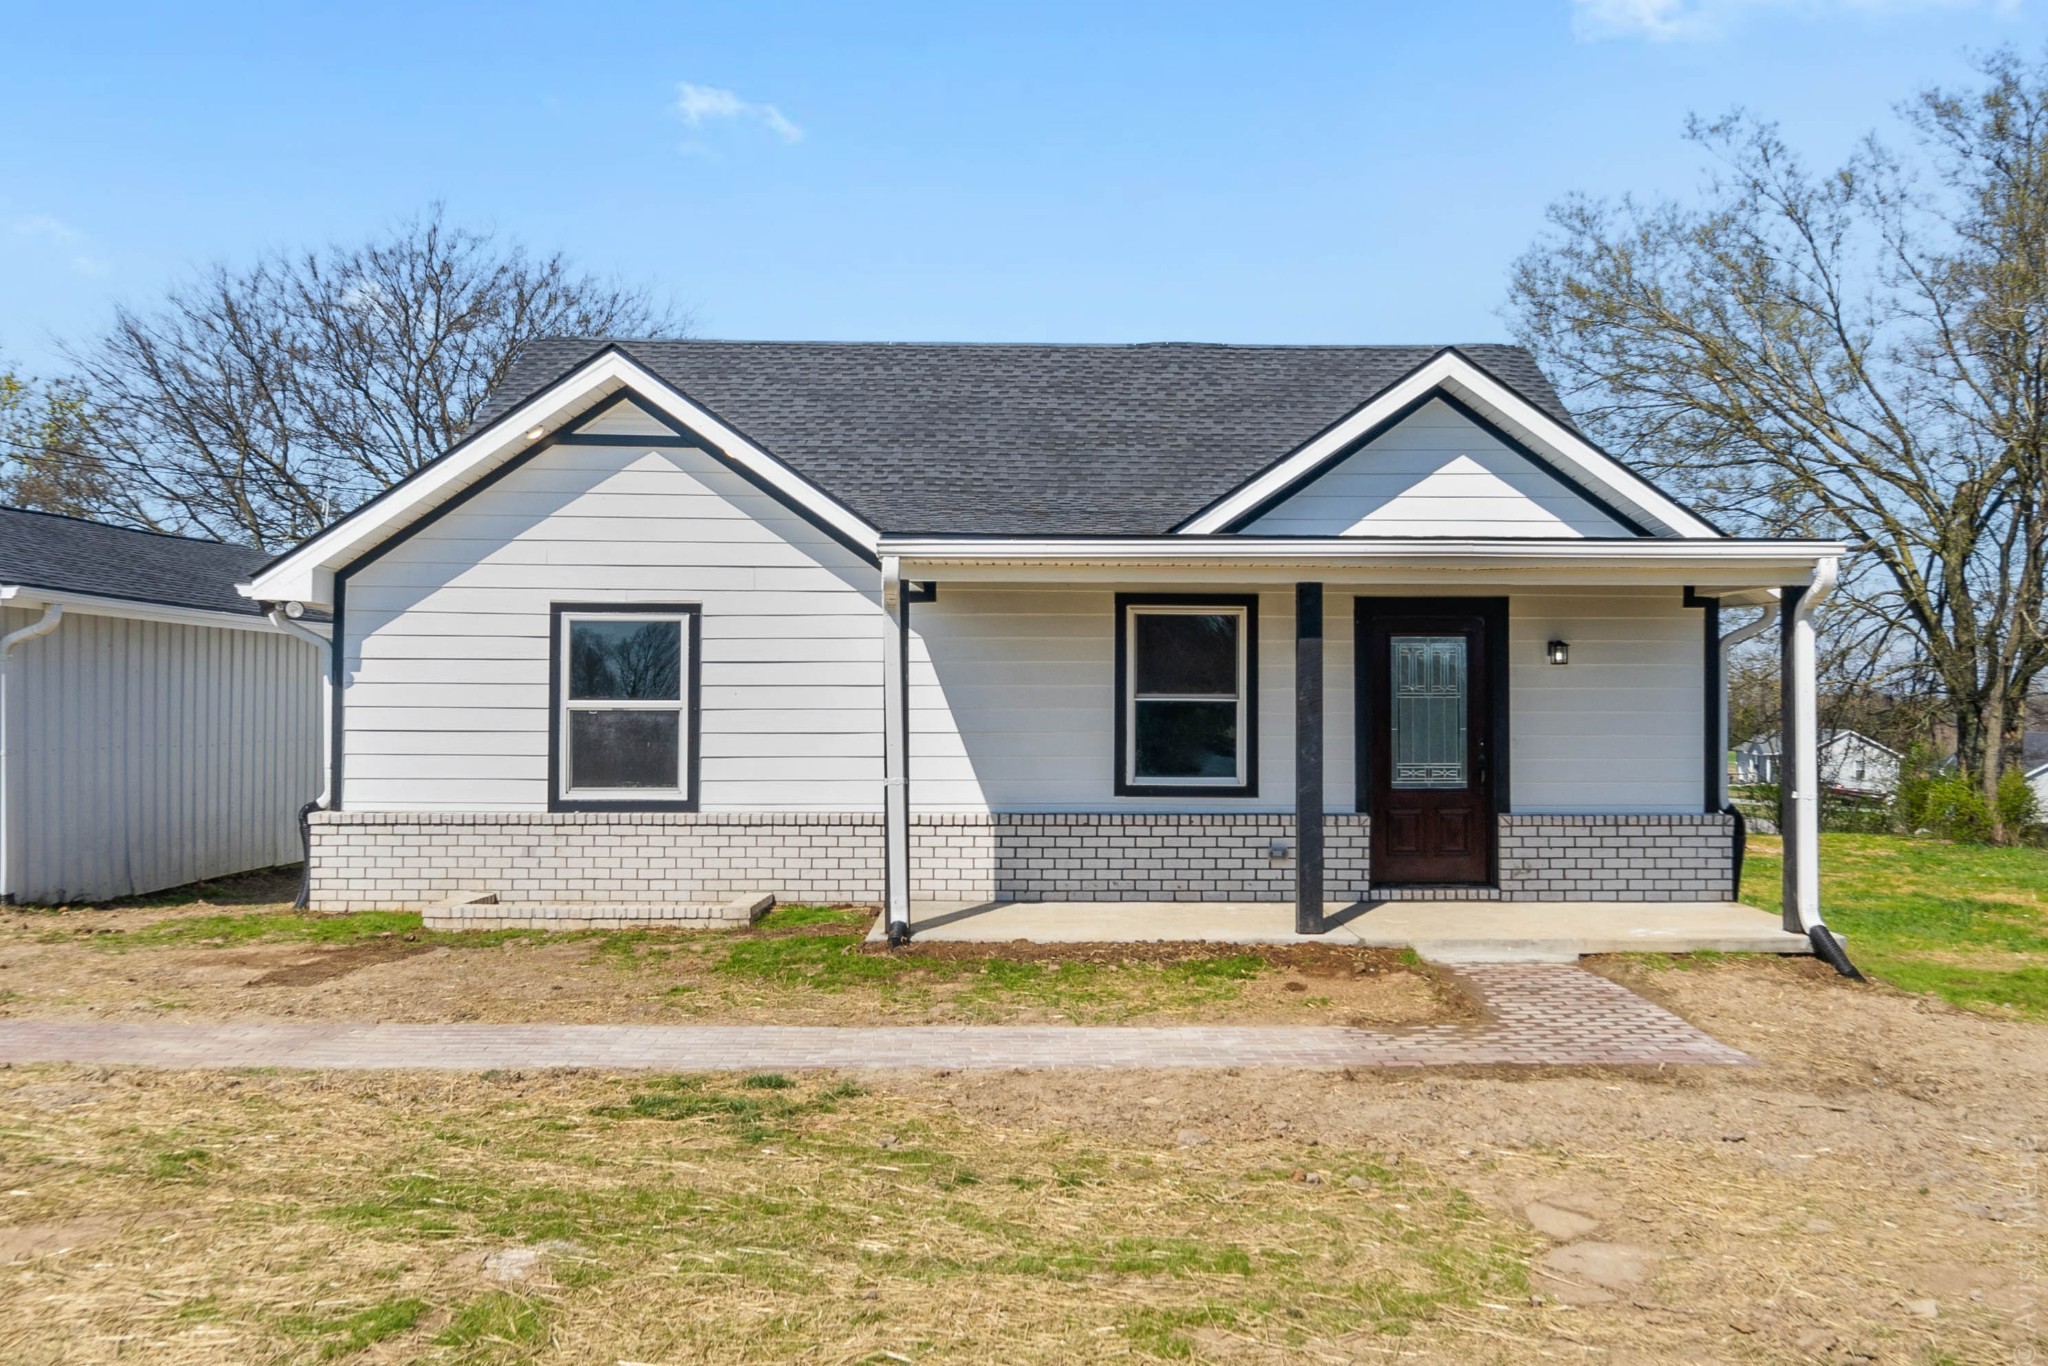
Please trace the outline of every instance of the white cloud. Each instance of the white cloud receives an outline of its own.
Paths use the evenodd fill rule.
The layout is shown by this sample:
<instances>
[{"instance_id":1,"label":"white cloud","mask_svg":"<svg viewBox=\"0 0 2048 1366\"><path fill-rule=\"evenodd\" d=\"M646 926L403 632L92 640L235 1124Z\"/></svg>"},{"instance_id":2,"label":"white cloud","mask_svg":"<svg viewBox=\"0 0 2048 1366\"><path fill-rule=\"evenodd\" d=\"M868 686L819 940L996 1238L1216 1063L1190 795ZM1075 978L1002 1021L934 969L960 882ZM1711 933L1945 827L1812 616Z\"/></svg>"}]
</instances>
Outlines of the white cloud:
<instances>
[{"instance_id":1,"label":"white cloud","mask_svg":"<svg viewBox=\"0 0 2048 1366\"><path fill-rule=\"evenodd\" d=\"M67 265L77 274L95 278L110 274L111 267L105 260L87 250L87 241L83 234L57 218L47 215L30 215L14 219L8 224L15 237L54 248L67 257Z\"/></svg>"},{"instance_id":2,"label":"white cloud","mask_svg":"<svg viewBox=\"0 0 2048 1366\"><path fill-rule=\"evenodd\" d=\"M2004 15L2017 13L2021 0L1571 0L1573 34L1581 42L1634 38L1655 42L1704 41L1724 36L1749 15L1770 10L1812 19L1843 14L1879 14L1931 10L1978 9Z\"/></svg>"},{"instance_id":3,"label":"white cloud","mask_svg":"<svg viewBox=\"0 0 2048 1366\"><path fill-rule=\"evenodd\" d=\"M748 121L760 124L789 144L802 140L803 131L774 105L747 101L730 90L684 82L679 85L675 111L689 127L700 128L715 123Z\"/></svg>"}]
</instances>

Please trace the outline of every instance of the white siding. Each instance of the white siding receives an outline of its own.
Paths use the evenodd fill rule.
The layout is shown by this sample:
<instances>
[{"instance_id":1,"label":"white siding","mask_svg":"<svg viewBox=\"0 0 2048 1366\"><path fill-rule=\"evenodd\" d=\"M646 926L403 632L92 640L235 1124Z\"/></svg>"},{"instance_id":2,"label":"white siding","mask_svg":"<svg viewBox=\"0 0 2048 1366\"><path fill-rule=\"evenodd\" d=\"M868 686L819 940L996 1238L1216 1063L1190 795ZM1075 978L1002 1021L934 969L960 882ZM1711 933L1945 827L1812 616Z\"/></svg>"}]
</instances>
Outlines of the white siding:
<instances>
[{"instance_id":1,"label":"white siding","mask_svg":"<svg viewBox=\"0 0 2048 1366\"><path fill-rule=\"evenodd\" d=\"M626 435L661 438L672 438L676 433L632 401L618 402L599 415L580 424L573 429L575 435Z\"/></svg>"},{"instance_id":2,"label":"white siding","mask_svg":"<svg viewBox=\"0 0 2048 1366\"><path fill-rule=\"evenodd\" d=\"M297 860L301 857L296 812L318 792L319 651L280 633L175 625L73 612L51 634L19 644L9 657L9 785L0 814L12 826L16 899L34 903L102 900ZM12 631L38 618L40 610L0 609L0 631Z\"/></svg>"},{"instance_id":3,"label":"white siding","mask_svg":"<svg viewBox=\"0 0 2048 1366\"><path fill-rule=\"evenodd\" d=\"M884 625L876 569L700 450L558 445L545 448L507 477L349 577L346 594L344 807L354 810L542 811L547 807L549 608L555 602L694 603L702 605L700 805L705 810L877 810L882 789L881 664Z\"/></svg>"},{"instance_id":4,"label":"white siding","mask_svg":"<svg viewBox=\"0 0 2048 1366\"><path fill-rule=\"evenodd\" d=\"M1632 534L1585 497L1442 402L1432 401L1389 431L1367 444L1245 528L1250 535L1293 535L1613 537Z\"/></svg>"},{"instance_id":5,"label":"white siding","mask_svg":"<svg viewBox=\"0 0 2048 1366\"><path fill-rule=\"evenodd\" d=\"M942 585L937 602L912 608L911 775L914 808L921 811L1284 810L1293 807L1293 625L1292 591L1266 592L1260 598L1260 796L1254 800L1114 798L1114 591ZM1698 812L1704 801L1701 613L1683 606L1678 589L1568 590L1510 593L1511 802L1527 813ZM1352 811L1355 797L1354 598L1331 591L1325 607L1325 800L1329 811ZM1570 665L1549 666L1543 648L1553 638L1570 643ZM1443 596L1442 587L1418 585L1387 596Z\"/></svg>"},{"instance_id":6,"label":"white siding","mask_svg":"<svg viewBox=\"0 0 2048 1366\"><path fill-rule=\"evenodd\" d=\"M1511 738L1513 809L1528 813L1698 813L1704 805L1703 620L1701 610L1684 608L1678 589L1517 591L1510 600ZM1548 665L1543 648L1553 638L1568 642L1569 664Z\"/></svg>"}]
</instances>

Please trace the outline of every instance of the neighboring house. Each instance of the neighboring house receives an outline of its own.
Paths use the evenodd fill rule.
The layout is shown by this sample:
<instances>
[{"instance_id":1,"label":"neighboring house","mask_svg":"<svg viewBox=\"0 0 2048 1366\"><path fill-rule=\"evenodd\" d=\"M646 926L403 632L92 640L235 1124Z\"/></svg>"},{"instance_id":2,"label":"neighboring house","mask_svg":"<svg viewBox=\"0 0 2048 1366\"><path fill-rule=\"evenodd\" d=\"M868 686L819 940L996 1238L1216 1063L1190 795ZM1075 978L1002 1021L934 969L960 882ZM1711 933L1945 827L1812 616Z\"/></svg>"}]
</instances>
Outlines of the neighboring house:
<instances>
[{"instance_id":1,"label":"neighboring house","mask_svg":"<svg viewBox=\"0 0 2048 1366\"><path fill-rule=\"evenodd\" d=\"M2048 824L2048 731L2030 731L2024 734L2021 760L2025 778L2036 797L2036 820Z\"/></svg>"},{"instance_id":2,"label":"neighboring house","mask_svg":"<svg viewBox=\"0 0 2048 1366\"><path fill-rule=\"evenodd\" d=\"M1819 771L1824 785L1843 792L1862 795L1890 795L1897 792L1903 753L1853 730L1837 729L1819 733ZM1736 748L1736 782L1746 784L1774 784L1780 782L1781 750L1779 735L1773 734L1754 738Z\"/></svg>"},{"instance_id":3,"label":"neighboring house","mask_svg":"<svg viewBox=\"0 0 2048 1366\"><path fill-rule=\"evenodd\" d=\"M1837 543L1728 538L1584 439L1527 353L1517 348L909 345L548 341L520 364L470 437L405 482L264 568L242 590L257 601L331 607L336 625L330 807L313 818L312 903L327 908L419 904L462 891L561 908L604 903L676 908L758 889L805 900L886 901L898 925L912 901L1292 899L1311 928L1324 902L1375 896L1683 900L1731 896L1734 820L1723 812L1719 608L1785 602L1795 723L1812 708L1810 605L1831 586Z\"/></svg>"},{"instance_id":4,"label":"neighboring house","mask_svg":"<svg viewBox=\"0 0 2048 1366\"><path fill-rule=\"evenodd\" d=\"M259 551L15 509L0 509L0 891L8 901L45 904L108 899L301 859L298 809L320 789L321 650L268 621L234 586L267 558Z\"/></svg>"}]
</instances>

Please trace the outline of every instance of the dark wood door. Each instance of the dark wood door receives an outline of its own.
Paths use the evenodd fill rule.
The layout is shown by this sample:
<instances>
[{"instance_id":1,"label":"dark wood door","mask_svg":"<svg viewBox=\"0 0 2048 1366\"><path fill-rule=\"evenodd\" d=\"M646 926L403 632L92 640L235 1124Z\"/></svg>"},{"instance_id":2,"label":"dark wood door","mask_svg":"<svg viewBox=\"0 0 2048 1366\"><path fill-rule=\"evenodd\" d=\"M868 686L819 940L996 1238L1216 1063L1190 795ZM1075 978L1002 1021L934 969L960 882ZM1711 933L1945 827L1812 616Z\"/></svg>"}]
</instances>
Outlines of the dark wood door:
<instances>
[{"instance_id":1,"label":"dark wood door","mask_svg":"<svg viewBox=\"0 0 2048 1366\"><path fill-rule=\"evenodd\" d=\"M1365 804L1370 816L1371 881L1377 885L1475 885L1492 881L1496 823L1492 755L1489 614L1368 612L1362 602L1359 641Z\"/></svg>"}]
</instances>

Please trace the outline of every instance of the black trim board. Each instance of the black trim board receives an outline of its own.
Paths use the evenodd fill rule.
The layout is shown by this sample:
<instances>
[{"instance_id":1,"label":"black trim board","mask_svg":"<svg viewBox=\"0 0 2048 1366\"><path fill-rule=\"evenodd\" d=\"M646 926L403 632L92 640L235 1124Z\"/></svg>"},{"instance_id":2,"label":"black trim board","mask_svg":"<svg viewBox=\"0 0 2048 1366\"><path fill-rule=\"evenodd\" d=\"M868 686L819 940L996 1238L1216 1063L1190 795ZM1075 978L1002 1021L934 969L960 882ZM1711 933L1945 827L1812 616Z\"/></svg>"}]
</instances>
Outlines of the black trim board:
<instances>
[{"instance_id":1,"label":"black trim board","mask_svg":"<svg viewBox=\"0 0 2048 1366\"><path fill-rule=\"evenodd\" d=\"M549 812L694 812L700 804L702 606L695 603L552 602L549 606L549 702L547 770ZM682 705L687 729L685 764L687 796L680 800L576 800L560 797L561 732L565 712L561 695L563 618L566 613L589 615L626 614L670 615L688 618L687 673Z\"/></svg>"},{"instance_id":2,"label":"black trim board","mask_svg":"<svg viewBox=\"0 0 2048 1366\"><path fill-rule=\"evenodd\" d=\"M1114 795L1119 796L1183 798L1257 798L1259 781L1258 638L1258 594L1119 593L1114 596L1114 712L1113 733ZM1136 784L1128 781L1126 757L1129 741L1127 716L1128 658L1127 622L1130 608L1150 606L1228 607L1244 610L1245 694L1241 701L1245 722L1245 782L1240 785L1215 786Z\"/></svg>"},{"instance_id":3,"label":"black trim board","mask_svg":"<svg viewBox=\"0 0 2048 1366\"><path fill-rule=\"evenodd\" d=\"M1720 664L1720 601L1718 597L1701 595L1688 585L1682 600L1685 607L1703 609L1702 713L1703 717L1703 777L1702 810L1709 815L1719 811L1721 781L1726 765L1726 756L1720 746L1722 711L1725 701Z\"/></svg>"},{"instance_id":4,"label":"black trim board","mask_svg":"<svg viewBox=\"0 0 2048 1366\"><path fill-rule=\"evenodd\" d=\"M1498 885L1498 817L1512 813L1511 730L1511 663L1509 652L1510 599L1506 597L1401 597L1360 594L1354 598L1353 680L1355 785L1354 811L1371 817L1371 773L1370 674L1365 656L1370 620L1383 616L1477 616L1483 621L1486 635L1490 696L1488 700L1492 733L1490 754L1492 815L1497 833L1490 846L1488 883Z\"/></svg>"},{"instance_id":5,"label":"black trim board","mask_svg":"<svg viewBox=\"0 0 2048 1366\"><path fill-rule=\"evenodd\" d=\"M1297 582L1295 589L1295 808L1296 846L1295 875L1296 933L1320 934L1326 931L1323 909L1325 893L1324 788L1325 731L1324 644L1325 588L1321 582Z\"/></svg>"},{"instance_id":6,"label":"black trim board","mask_svg":"<svg viewBox=\"0 0 2048 1366\"><path fill-rule=\"evenodd\" d=\"M1440 401L1533 466L1571 494L1605 513L1639 538L1661 538L1636 517L1557 467L1554 462L1440 385L1429 390L1321 460L1315 466L1234 519L1222 531L1234 535L1281 504L1308 492L1315 484L1334 471L1338 465L1409 418L1432 401Z\"/></svg>"}]
</instances>

